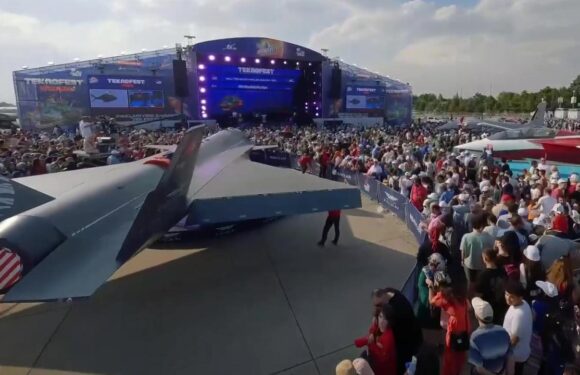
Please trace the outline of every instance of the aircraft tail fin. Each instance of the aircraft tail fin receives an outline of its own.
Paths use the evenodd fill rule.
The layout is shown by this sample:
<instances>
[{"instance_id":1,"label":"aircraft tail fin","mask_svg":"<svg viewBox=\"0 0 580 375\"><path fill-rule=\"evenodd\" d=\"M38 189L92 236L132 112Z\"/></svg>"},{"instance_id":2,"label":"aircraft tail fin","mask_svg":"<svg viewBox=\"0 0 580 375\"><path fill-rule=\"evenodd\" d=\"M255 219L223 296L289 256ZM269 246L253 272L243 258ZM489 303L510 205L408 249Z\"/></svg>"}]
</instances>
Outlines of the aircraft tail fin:
<instances>
[{"instance_id":1,"label":"aircraft tail fin","mask_svg":"<svg viewBox=\"0 0 580 375\"><path fill-rule=\"evenodd\" d=\"M157 240L187 214L192 198L188 193L202 140L204 125L192 128L187 131L172 157L170 164L161 178L155 190L148 194L122 245L116 260L123 263L139 251Z\"/></svg>"},{"instance_id":2,"label":"aircraft tail fin","mask_svg":"<svg viewBox=\"0 0 580 375\"><path fill-rule=\"evenodd\" d=\"M544 122L546 111L546 103L543 101L538 104L538 105L529 123L530 128L531 127L543 127L545 126Z\"/></svg>"}]
</instances>

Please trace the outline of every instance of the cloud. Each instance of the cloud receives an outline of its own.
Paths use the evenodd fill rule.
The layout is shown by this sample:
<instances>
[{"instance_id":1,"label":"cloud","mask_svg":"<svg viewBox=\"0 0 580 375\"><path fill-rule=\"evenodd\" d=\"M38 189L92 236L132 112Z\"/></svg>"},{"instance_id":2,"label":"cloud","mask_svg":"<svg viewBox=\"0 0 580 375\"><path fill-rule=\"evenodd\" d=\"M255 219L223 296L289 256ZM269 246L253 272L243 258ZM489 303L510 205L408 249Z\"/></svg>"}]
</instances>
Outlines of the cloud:
<instances>
[{"instance_id":1,"label":"cloud","mask_svg":"<svg viewBox=\"0 0 580 375\"><path fill-rule=\"evenodd\" d=\"M240 36L267 36L305 45L313 49L328 48L330 54L411 83L416 92L432 91L450 95L459 92L468 95L478 91L521 90L534 90L548 85L557 86L569 84L580 72L576 62L580 60L580 40L577 36L577 16L580 12L580 0L478 0L466 1L412 0L280 0L275 2L263 0L223 0L218 3L210 0L113 0L104 3L73 0L36 1L20 0L0 4L0 47L4 53L0 63L0 100L14 101L11 72L23 65L40 66L51 60L57 63L71 61L73 57L94 58L99 54L114 55L123 50L138 51L142 48L153 49L183 41L182 35L193 34L200 40Z\"/></svg>"}]
</instances>

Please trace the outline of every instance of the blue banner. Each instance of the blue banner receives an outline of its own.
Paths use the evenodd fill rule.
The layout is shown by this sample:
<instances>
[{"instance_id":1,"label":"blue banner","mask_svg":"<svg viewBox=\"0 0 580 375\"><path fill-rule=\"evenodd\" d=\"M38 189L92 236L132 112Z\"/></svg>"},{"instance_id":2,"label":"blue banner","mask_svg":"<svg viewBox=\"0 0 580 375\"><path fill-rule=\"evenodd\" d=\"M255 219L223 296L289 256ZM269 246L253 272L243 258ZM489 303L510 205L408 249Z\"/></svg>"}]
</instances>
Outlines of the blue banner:
<instances>
[{"instance_id":1,"label":"blue banner","mask_svg":"<svg viewBox=\"0 0 580 375\"><path fill-rule=\"evenodd\" d=\"M288 168L292 167L292 161L288 152L283 151L275 149L266 149L264 155L265 153L265 158L264 163L272 166L281 167L288 167Z\"/></svg>"},{"instance_id":2,"label":"blue banner","mask_svg":"<svg viewBox=\"0 0 580 375\"><path fill-rule=\"evenodd\" d=\"M412 232L416 239L419 244L421 244L424 242L426 235L425 231L422 229L421 224L423 218L420 212L411 204L406 204L407 215L406 222L408 229Z\"/></svg>"},{"instance_id":3,"label":"blue banner","mask_svg":"<svg viewBox=\"0 0 580 375\"><path fill-rule=\"evenodd\" d=\"M378 188L378 181L372 176L368 176L364 174L359 174L358 176L359 188L373 200L377 200Z\"/></svg>"},{"instance_id":4,"label":"blue banner","mask_svg":"<svg viewBox=\"0 0 580 375\"><path fill-rule=\"evenodd\" d=\"M350 170L340 169L337 172L337 176L338 176L337 180L340 181L347 183L350 185L354 186L358 186L358 173L355 172Z\"/></svg>"},{"instance_id":5,"label":"blue banner","mask_svg":"<svg viewBox=\"0 0 580 375\"><path fill-rule=\"evenodd\" d=\"M379 201L383 207L394 213L398 218L402 220L406 220L406 211L407 199L402 195L398 192L381 184L380 184L378 193L379 197Z\"/></svg>"}]
</instances>

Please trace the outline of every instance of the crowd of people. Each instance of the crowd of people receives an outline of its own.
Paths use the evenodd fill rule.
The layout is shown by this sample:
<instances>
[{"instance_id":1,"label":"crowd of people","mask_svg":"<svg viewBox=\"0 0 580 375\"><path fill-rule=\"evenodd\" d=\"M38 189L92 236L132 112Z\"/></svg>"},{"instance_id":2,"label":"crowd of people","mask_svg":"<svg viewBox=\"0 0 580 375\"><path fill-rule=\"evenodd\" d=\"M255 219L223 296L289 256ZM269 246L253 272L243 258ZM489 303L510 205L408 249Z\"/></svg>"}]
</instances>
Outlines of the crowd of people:
<instances>
[{"instance_id":1,"label":"crowd of people","mask_svg":"<svg viewBox=\"0 0 580 375\"><path fill-rule=\"evenodd\" d=\"M148 131L140 129L128 129L113 135L114 141L110 145L104 144L105 149L100 152L98 138L111 138L111 134L96 125L87 130L65 131L58 127L48 131L33 132L20 130L14 134L0 134L0 175L9 178L15 178L87 168L107 164L114 164L142 159L154 151L146 149L146 145L172 145L178 143L183 135L183 131Z\"/></svg>"},{"instance_id":2,"label":"crowd of people","mask_svg":"<svg viewBox=\"0 0 580 375\"><path fill-rule=\"evenodd\" d=\"M371 176L406 197L423 215L423 226L428 235L418 250L417 300L412 303L396 289L386 288L373 291L371 297L372 308L370 329L366 335L353 341L363 351L358 358L341 362L337 367L337 374L416 375L439 373L439 358L442 358L441 375L460 375L468 366L477 374L526 374L574 374L580 357L580 290L572 272L577 250L575 240L580 237L580 183L578 174L562 175L556 166L550 166L544 159L533 163L520 175L513 173L508 162L494 160L492 151L476 155L454 152L452 147L473 140L478 135L467 132L437 132L433 123L425 122L405 128L377 127L373 128L257 127L245 129L247 136L257 145L278 145L280 149L299 157L300 168L305 172L318 164L320 177L335 179L338 169L347 169ZM11 178L85 168L95 165L78 152L96 146L92 143L102 132L91 127L90 131L64 132L57 127L51 132L24 132L1 136L0 175ZM106 163L111 164L140 159L146 156L147 144L178 144L184 131L158 131L128 130L117 133L114 150L108 155Z\"/></svg>"},{"instance_id":3,"label":"crowd of people","mask_svg":"<svg viewBox=\"0 0 580 375\"><path fill-rule=\"evenodd\" d=\"M459 375L469 367L475 374L574 374L578 364L580 345L577 336L580 331L580 290L572 272L578 249L575 241L580 235L580 182L577 174L562 176L557 167L548 165L544 159L530 164L529 169L516 176L506 160L496 162L491 151L478 156L466 152L454 153L453 146L471 140L474 135L466 133L437 133L430 123L405 129L377 128L373 129L259 128L248 130L248 134L257 144L276 144L288 152L300 155L299 164L304 173L317 164L320 177L333 178L341 167L371 176L404 195L423 215L427 238L418 251L417 301L413 307L395 289L382 289L372 292L373 314L368 336L355 340L355 346L367 349L357 359L340 362L336 374L437 374L439 354L442 354L441 375ZM436 340L428 340L436 331L443 331L438 352Z\"/></svg>"},{"instance_id":4,"label":"crowd of people","mask_svg":"<svg viewBox=\"0 0 580 375\"><path fill-rule=\"evenodd\" d=\"M580 120L574 119L560 119L553 118L546 120L546 125L547 127L561 130L574 131L580 131Z\"/></svg>"}]
</instances>

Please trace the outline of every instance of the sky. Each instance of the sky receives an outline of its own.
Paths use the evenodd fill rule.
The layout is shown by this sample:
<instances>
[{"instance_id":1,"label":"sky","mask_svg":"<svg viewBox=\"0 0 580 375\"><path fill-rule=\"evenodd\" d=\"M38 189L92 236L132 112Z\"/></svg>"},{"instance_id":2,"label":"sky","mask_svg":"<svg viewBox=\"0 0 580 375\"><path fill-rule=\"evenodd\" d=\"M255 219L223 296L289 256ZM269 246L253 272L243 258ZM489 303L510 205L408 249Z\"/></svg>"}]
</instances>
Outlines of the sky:
<instances>
[{"instance_id":1,"label":"sky","mask_svg":"<svg viewBox=\"0 0 580 375\"><path fill-rule=\"evenodd\" d=\"M199 41L230 37L251 36L271 37L317 49L328 48L330 57L337 57L411 84L415 93L432 92L450 96L456 93L466 97L477 92L496 95L502 91L538 90L546 86L567 86L580 73L579 0L256 0L50 0L0 0L0 101L15 102L11 72L25 66L44 66L49 60L58 63L71 62L73 58L89 59L104 56L117 55L122 51L137 52L144 48L151 50L184 42L183 35L195 35Z\"/></svg>"}]
</instances>

